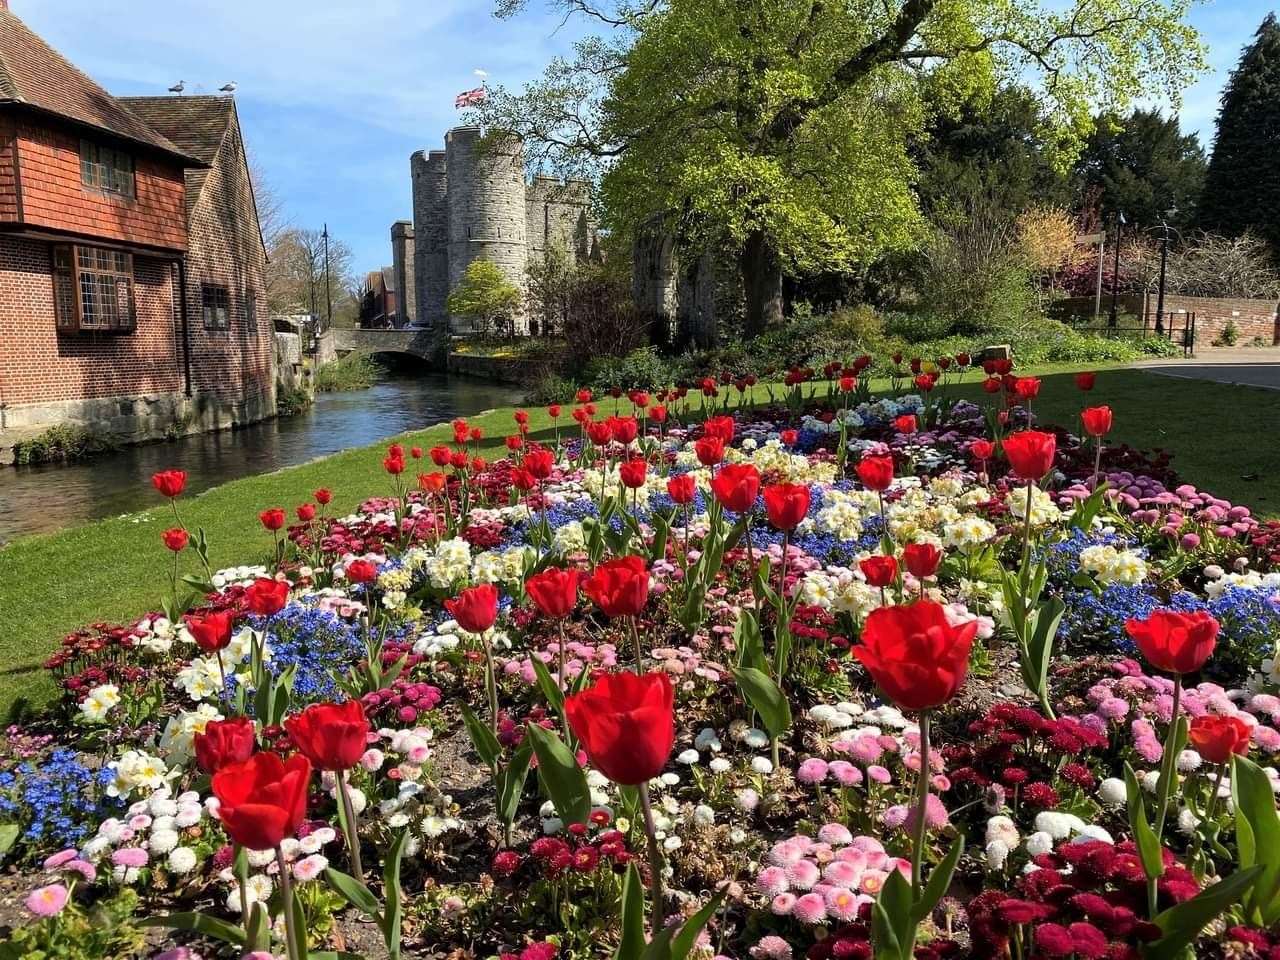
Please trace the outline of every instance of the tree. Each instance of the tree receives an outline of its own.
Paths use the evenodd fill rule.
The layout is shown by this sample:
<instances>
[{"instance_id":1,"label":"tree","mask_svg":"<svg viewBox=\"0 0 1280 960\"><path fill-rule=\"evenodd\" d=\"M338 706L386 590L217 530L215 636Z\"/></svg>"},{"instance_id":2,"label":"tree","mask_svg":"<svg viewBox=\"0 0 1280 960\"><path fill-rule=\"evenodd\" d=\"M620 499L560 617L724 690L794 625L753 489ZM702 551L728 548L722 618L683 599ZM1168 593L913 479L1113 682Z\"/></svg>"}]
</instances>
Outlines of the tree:
<instances>
[{"instance_id":1,"label":"tree","mask_svg":"<svg viewBox=\"0 0 1280 960\"><path fill-rule=\"evenodd\" d=\"M1084 252L1077 242L1080 231L1074 218L1063 208L1039 204L1027 208L1017 219L1017 230L1026 262L1029 268L1038 274L1051 297L1057 294L1059 277L1064 270L1068 270L1083 258Z\"/></svg>"},{"instance_id":2,"label":"tree","mask_svg":"<svg viewBox=\"0 0 1280 960\"><path fill-rule=\"evenodd\" d=\"M359 312L358 288L360 283L353 270L353 254L347 244L331 235L329 241L329 270L326 290L325 247L322 231L295 227L282 230L268 251L271 268L271 278L268 285L268 302L271 313L289 314L306 313L327 317L328 302L332 300L335 326L354 326Z\"/></svg>"},{"instance_id":3,"label":"tree","mask_svg":"<svg viewBox=\"0 0 1280 960\"><path fill-rule=\"evenodd\" d=\"M543 79L516 95L498 87L479 110L480 120L525 137L533 160L571 168L600 162L606 222L624 232L657 213L664 215L683 241L736 249L746 298L748 334L782 317L782 275L837 269L916 243L922 227L910 186L915 170L906 146L935 105L958 104L994 87L1004 77L1040 75L1048 115L1070 142L1088 132L1092 106L1125 110L1135 94L1165 93L1172 98L1203 65L1203 50L1193 29L1183 22L1188 0L949 0L602 0L550 0L566 11L592 19L610 34L582 40L573 60L554 60ZM525 0L503 0L498 13L512 15Z\"/></svg>"},{"instance_id":4,"label":"tree","mask_svg":"<svg viewBox=\"0 0 1280 960\"><path fill-rule=\"evenodd\" d=\"M1125 119L1109 116L1102 118L1090 137L1076 166L1075 175L1078 196L1091 196L1105 213L1123 212L1128 223L1139 228L1159 226L1163 220L1176 227L1186 227L1193 219L1204 181L1206 162L1196 134L1182 135L1176 115L1164 116L1157 110L1136 109Z\"/></svg>"},{"instance_id":5,"label":"tree","mask_svg":"<svg viewBox=\"0 0 1280 960\"><path fill-rule=\"evenodd\" d=\"M1252 230L1271 245L1273 254L1280 249L1280 166L1276 159L1280 148L1280 27L1274 14L1268 14L1230 77L1220 103L1212 155L1208 167L1198 223L1203 229L1236 235Z\"/></svg>"},{"instance_id":6,"label":"tree","mask_svg":"<svg viewBox=\"0 0 1280 960\"><path fill-rule=\"evenodd\" d=\"M946 217L947 208L964 199L984 194L997 206L1014 211L1025 209L1035 203L1064 204L1070 202L1070 188L1062 167L1070 146L1061 142L1043 104L1031 89L1019 85L999 87L990 97L964 103L956 110L935 115L912 152L920 170L916 191L925 216Z\"/></svg>"},{"instance_id":7,"label":"tree","mask_svg":"<svg viewBox=\"0 0 1280 960\"><path fill-rule=\"evenodd\" d=\"M496 264L484 259L476 259L469 264L462 280L448 296L447 307L450 314L471 319L474 326L482 336L487 335L491 328L502 331L520 307L522 296L520 289L509 281Z\"/></svg>"}]
</instances>

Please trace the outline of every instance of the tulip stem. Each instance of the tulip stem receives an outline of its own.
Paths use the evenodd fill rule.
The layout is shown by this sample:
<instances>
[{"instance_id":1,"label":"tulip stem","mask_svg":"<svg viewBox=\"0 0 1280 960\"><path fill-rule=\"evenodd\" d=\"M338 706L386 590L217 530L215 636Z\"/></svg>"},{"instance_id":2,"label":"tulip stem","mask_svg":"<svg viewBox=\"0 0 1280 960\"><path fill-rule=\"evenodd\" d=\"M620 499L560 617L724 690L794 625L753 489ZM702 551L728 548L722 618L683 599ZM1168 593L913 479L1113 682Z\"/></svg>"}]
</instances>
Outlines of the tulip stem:
<instances>
[{"instance_id":1,"label":"tulip stem","mask_svg":"<svg viewBox=\"0 0 1280 960\"><path fill-rule=\"evenodd\" d=\"M1102 438L1098 437L1096 441L1095 462L1094 467L1092 488L1095 492L1098 488L1100 480L1100 464L1102 453Z\"/></svg>"},{"instance_id":2,"label":"tulip stem","mask_svg":"<svg viewBox=\"0 0 1280 960\"><path fill-rule=\"evenodd\" d=\"M1177 775L1176 770L1180 708L1183 679L1181 672L1174 675L1170 725L1164 745L1157 789L1157 815L1154 829L1156 838L1162 838L1174 781ZM1157 912L1158 896L1158 877L1148 877L1147 882L1148 902L1150 918L1154 918Z\"/></svg>"},{"instance_id":3,"label":"tulip stem","mask_svg":"<svg viewBox=\"0 0 1280 960\"><path fill-rule=\"evenodd\" d=\"M921 892L922 868L929 790L930 748L930 715L928 710L922 710L920 720L920 765L918 785L918 803L913 842L912 867L912 879L913 901L919 901Z\"/></svg>"},{"instance_id":4,"label":"tulip stem","mask_svg":"<svg viewBox=\"0 0 1280 960\"><path fill-rule=\"evenodd\" d=\"M569 688L566 672L566 632L565 621L562 617L559 622L558 665L557 679L559 687L563 696L567 697ZM564 741L572 749L572 739L566 711L562 702L560 710Z\"/></svg>"},{"instance_id":5,"label":"tulip stem","mask_svg":"<svg viewBox=\"0 0 1280 960\"><path fill-rule=\"evenodd\" d=\"M656 835L656 829L649 794L648 781L639 784L639 796L647 836L651 877L651 937L655 939L665 926L663 878L662 880L663 859Z\"/></svg>"},{"instance_id":6,"label":"tulip stem","mask_svg":"<svg viewBox=\"0 0 1280 960\"><path fill-rule=\"evenodd\" d=\"M286 935L285 936L287 952L289 960L304 960L306 955L305 942L305 930L296 930L293 893L290 867L285 858L282 848L276 846L276 852Z\"/></svg>"},{"instance_id":7,"label":"tulip stem","mask_svg":"<svg viewBox=\"0 0 1280 960\"><path fill-rule=\"evenodd\" d=\"M242 923L247 933L251 925L250 910L247 885L248 881L248 867L247 852L238 844L233 844L233 868L237 881L241 911Z\"/></svg>"},{"instance_id":8,"label":"tulip stem","mask_svg":"<svg viewBox=\"0 0 1280 960\"><path fill-rule=\"evenodd\" d=\"M1022 556L1024 571L1024 609L1025 607L1025 580L1029 573L1028 568L1030 557L1030 549L1029 544L1031 525L1033 481L1028 481L1026 490L1025 515Z\"/></svg>"},{"instance_id":9,"label":"tulip stem","mask_svg":"<svg viewBox=\"0 0 1280 960\"><path fill-rule=\"evenodd\" d=\"M489 705L491 729L496 736L498 730L498 701L496 685L496 676L491 644L487 630L480 635L485 659L485 682Z\"/></svg>"},{"instance_id":10,"label":"tulip stem","mask_svg":"<svg viewBox=\"0 0 1280 960\"><path fill-rule=\"evenodd\" d=\"M638 675L643 675L644 671L642 659L642 650L640 637L635 615L628 618L635 659L635 670Z\"/></svg>"},{"instance_id":11,"label":"tulip stem","mask_svg":"<svg viewBox=\"0 0 1280 960\"><path fill-rule=\"evenodd\" d=\"M343 808L349 859L354 876L359 880L363 880L363 873L356 814L350 795L347 771L338 771L336 775L338 795Z\"/></svg>"}]
</instances>

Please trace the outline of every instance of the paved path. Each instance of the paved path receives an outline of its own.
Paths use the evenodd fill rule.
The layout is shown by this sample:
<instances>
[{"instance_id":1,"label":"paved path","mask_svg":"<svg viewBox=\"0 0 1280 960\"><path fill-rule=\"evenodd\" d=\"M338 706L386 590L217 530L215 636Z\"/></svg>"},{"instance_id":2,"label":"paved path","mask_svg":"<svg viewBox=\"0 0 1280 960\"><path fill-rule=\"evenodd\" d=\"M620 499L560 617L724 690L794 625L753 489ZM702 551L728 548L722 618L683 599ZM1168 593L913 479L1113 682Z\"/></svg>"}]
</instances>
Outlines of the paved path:
<instances>
[{"instance_id":1,"label":"paved path","mask_svg":"<svg viewBox=\"0 0 1280 960\"><path fill-rule=\"evenodd\" d=\"M1187 360L1174 360L1162 359L1138 361L1132 366L1154 374L1185 379L1199 379L1280 390L1280 347L1261 348L1208 348L1199 350L1194 358Z\"/></svg>"}]
</instances>

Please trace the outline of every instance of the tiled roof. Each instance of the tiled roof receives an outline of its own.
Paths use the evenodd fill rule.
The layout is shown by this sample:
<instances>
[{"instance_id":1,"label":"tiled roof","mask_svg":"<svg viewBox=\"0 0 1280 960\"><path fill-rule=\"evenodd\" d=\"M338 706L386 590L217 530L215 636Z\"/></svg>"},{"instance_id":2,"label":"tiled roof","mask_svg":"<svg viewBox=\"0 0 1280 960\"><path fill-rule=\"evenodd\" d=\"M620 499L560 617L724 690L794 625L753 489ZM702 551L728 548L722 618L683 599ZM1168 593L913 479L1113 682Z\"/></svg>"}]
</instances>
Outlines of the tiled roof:
<instances>
[{"instance_id":1,"label":"tiled roof","mask_svg":"<svg viewBox=\"0 0 1280 960\"><path fill-rule=\"evenodd\" d=\"M234 105L232 98L223 96L198 95L184 96L122 97L118 100L156 131L175 144L184 152L208 164L212 163L224 139L233 115Z\"/></svg>"},{"instance_id":2,"label":"tiled roof","mask_svg":"<svg viewBox=\"0 0 1280 960\"><path fill-rule=\"evenodd\" d=\"M196 159L157 131L78 69L33 32L9 10L0 4L0 105L8 103L36 109L190 161Z\"/></svg>"}]
</instances>

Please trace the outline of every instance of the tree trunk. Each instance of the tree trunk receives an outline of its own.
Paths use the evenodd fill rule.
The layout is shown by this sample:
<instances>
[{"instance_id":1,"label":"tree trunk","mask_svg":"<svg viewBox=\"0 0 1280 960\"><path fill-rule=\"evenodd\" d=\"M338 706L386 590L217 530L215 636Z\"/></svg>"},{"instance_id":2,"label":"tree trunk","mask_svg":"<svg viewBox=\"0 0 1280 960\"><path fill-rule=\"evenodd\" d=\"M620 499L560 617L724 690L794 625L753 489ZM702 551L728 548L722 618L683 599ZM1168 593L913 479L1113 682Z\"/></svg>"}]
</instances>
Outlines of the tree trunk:
<instances>
[{"instance_id":1,"label":"tree trunk","mask_svg":"<svg viewBox=\"0 0 1280 960\"><path fill-rule=\"evenodd\" d=\"M747 237L740 259L740 268L744 287L745 305L745 336L750 337L759 334L768 326L781 323L783 318L783 288L781 264L775 247L763 232L755 231Z\"/></svg>"}]
</instances>

